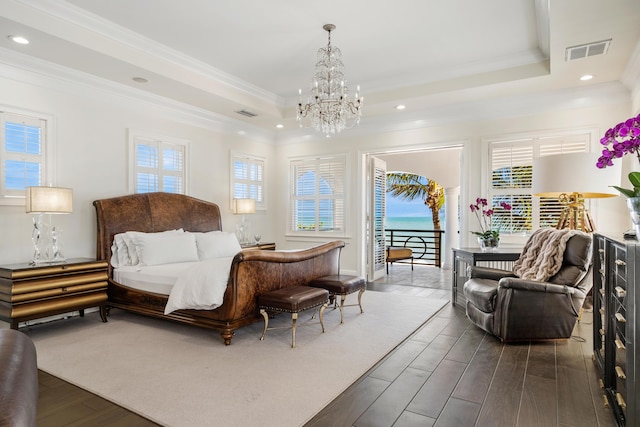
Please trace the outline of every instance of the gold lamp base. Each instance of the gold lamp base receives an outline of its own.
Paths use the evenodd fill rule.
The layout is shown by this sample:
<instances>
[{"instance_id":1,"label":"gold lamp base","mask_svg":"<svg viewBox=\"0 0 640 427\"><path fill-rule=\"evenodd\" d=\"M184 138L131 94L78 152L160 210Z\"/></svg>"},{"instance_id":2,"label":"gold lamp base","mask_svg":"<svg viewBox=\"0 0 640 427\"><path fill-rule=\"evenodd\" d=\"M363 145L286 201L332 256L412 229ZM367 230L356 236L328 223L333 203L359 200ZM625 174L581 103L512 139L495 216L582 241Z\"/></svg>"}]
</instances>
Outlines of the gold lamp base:
<instances>
[{"instance_id":1,"label":"gold lamp base","mask_svg":"<svg viewBox=\"0 0 640 427\"><path fill-rule=\"evenodd\" d=\"M568 194L564 193L559 196L558 200L564 207L557 225L556 228L561 229L567 228L572 229L577 229L589 233L593 232L595 229L595 224L588 209L584 205L584 198L580 193L574 192L575 193Z\"/></svg>"}]
</instances>

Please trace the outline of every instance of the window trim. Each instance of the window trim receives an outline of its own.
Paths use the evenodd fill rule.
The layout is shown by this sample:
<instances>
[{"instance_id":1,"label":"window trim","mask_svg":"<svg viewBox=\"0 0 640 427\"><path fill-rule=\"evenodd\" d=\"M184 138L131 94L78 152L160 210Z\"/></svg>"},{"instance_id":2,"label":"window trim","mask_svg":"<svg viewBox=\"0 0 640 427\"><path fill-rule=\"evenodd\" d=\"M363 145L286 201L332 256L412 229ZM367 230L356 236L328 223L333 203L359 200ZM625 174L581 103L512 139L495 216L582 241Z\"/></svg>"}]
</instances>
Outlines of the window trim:
<instances>
[{"instance_id":1,"label":"window trim","mask_svg":"<svg viewBox=\"0 0 640 427\"><path fill-rule=\"evenodd\" d=\"M40 185L53 185L56 177L56 143L53 136L56 135L56 123L53 115L41 112L11 107L0 105L0 114L20 115L45 122L42 162L43 172ZM0 206L25 206L26 202L26 195L7 195L1 192L0 197ZM4 161L4 144L0 145L0 162ZM3 191L5 187L4 182L0 187L0 191ZM0 173L3 173L4 167L1 167ZM0 180L5 180L1 175Z\"/></svg>"},{"instance_id":2,"label":"window trim","mask_svg":"<svg viewBox=\"0 0 640 427\"><path fill-rule=\"evenodd\" d=\"M347 214L349 211L350 200L349 193L350 173L350 157L348 153L335 153L337 154L316 155L312 156L290 157L289 161L287 210L286 221L285 236L289 238L296 237L336 237L347 238L348 234L348 219ZM342 197L343 213L342 211L343 226L342 230L334 231L297 231L292 229L293 216L293 193L294 189L291 187L292 183L294 163L304 161L316 161L324 159L339 159L344 163L343 188L344 189Z\"/></svg>"},{"instance_id":3,"label":"window trim","mask_svg":"<svg viewBox=\"0 0 640 427\"><path fill-rule=\"evenodd\" d=\"M190 140L164 135L156 134L135 129L128 129L128 192L131 194L136 194L136 166L135 162L136 156L136 139L139 138L149 139L169 144L180 145L184 146L184 192L181 194L190 195L189 176L189 154Z\"/></svg>"},{"instance_id":4,"label":"window trim","mask_svg":"<svg viewBox=\"0 0 640 427\"><path fill-rule=\"evenodd\" d=\"M230 186L229 199L229 206L232 207L235 193L235 186L236 182L234 165L236 160L248 159L253 161L262 163L262 180L259 181L262 189L262 202L256 200L256 210L265 211L268 209L267 184L266 173L267 175L267 162L266 158L237 151L232 150L230 151L229 174L230 178L229 180Z\"/></svg>"}]
</instances>

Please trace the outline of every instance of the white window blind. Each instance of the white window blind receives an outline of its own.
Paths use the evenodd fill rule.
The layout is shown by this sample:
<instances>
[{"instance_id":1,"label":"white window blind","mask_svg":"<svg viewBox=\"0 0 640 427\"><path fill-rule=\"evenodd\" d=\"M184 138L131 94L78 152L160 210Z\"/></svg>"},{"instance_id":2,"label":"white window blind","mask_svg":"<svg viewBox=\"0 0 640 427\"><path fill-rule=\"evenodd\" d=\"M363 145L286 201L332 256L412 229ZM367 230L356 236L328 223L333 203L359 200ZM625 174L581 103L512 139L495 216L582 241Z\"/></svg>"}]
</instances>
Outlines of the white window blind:
<instances>
[{"instance_id":1,"label":"white window blind","mask_svg":"<svg viewBox=\"0 0 640 427\"><path fill-rule=\"evenodd\" d=\"M0 141L0 193L3 198L24 197L26 187L44 185L47 176L45 155L46 151L47 119L6 112L0 112L0 126L1 130Z\"/></svg>"},{"instance_id":2,"label":"white window blind","mask_svg":"<svg viewBox=\"0 0 640 427\"><path fill-rule=\"evenodd\" d=\"M491 179L489 193L489 199L492 206L499 206L501 202L505 202L513 206L511 211L496 209L492 218L492 227L505 234L511 233L516 234L531 231L540 227L555 226L559 219L562 207L555 198L532 198L533 159L543 156L587 151L590 143L590 134L576 134L576 135L523 139L515 141L508 141L490 142L489 147L489 155L491 170Z\"/></svg>"},{"instance_id":3,"label":"white window blind","mask_svg":"<svg viewBox=\"0 0 640 427\"><path fill-rule=\"evenodd\" d=\"M132 184L134 193L163 192L182 194L186 194L186 144L173 142L151 137L132 135L131 140L133 155L132 174L133 180Z\"/></svg>"},{"instance_id":4,"label":"white window blind","mask_svg":"<svg viewBox=\"0 0 640 427\"><path fill-rule=\"evenodd\" d=\"M239 153L232 153L231 156L231 192L232 198L250 198L256 200L256 209L266 209L265 190L265 160L261 158Z\"/></svg>"},{"instance_id":5,"label":"white window blind","mask_svg":"<svg viewBox=\"0 0 640 427\"><path fill-rule=\"evenodd\" d=\"M337 156L333 157L295 160L291 162L290 230L294 232L331 233L344 233L345 211L345 188L346 156Z\"/></svg>"}]
</instances>

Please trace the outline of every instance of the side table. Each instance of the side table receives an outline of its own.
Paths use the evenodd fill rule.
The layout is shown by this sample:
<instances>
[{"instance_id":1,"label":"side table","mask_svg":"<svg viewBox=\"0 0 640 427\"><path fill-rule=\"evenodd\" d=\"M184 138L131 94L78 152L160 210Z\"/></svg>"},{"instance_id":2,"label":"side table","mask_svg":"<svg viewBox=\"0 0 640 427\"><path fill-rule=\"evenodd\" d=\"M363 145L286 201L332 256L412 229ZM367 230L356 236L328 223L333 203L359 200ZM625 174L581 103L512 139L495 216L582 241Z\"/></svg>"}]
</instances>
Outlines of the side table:
<instances>
[{"instance_id":1,"label":"side table","mask_svg":"<svg viewBox=\"0 0 640 427\"><path fill-rule=\"evenodd\" d=\"M12 329L18 329L19 322L79 310L80 315L84 316L84 309L96 306L100 308L100 314L103 322L107 322L106 313L108 266L106 261L84 258L68 259L65 263L32 265L28 263L15 264L0 266L0 320L9 322Z\"/></svg>"},{"instance_id":2,"label":"side table","mask_svg":"<svg viewBox=\"0 0 640 427\"><path fill-rule=\"evenodd\" d=\"M242 244L241 247L243 251L254 250L275 250L276 248L276 244L274 243L261 243L257 244L253 243L248 243L250 244Z\"/></svg>"},{"instance_id":3,"label":"side table","mask_svg":"<svg viewBox=\"0 0 640 427\"><path fill-rule=\"evenodd\" d=\"M466 278L466 271L468 266L475 266L481 264L491 263L491 267L506 269L511 269L514 261L518 259L521 253L521 248L513 247L515 248L500 248L491 252L484 252L479 248L453 248L452 293L452 305L456 305L458 297L467 302L462 292L462 286ZM501 263L498 265L493 263Z\"/></svg>"}]
</instances>

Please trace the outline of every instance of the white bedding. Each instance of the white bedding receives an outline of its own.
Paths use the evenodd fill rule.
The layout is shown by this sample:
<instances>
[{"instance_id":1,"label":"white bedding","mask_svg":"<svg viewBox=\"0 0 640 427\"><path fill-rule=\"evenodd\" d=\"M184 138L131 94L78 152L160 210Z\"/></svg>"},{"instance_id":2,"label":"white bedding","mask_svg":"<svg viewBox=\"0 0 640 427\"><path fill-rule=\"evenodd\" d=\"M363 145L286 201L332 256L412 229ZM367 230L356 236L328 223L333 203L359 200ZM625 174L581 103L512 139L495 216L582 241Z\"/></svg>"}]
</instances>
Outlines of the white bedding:
<instances>
[{"instance_id":1,"label":"white bedding","mask_svg":"<svg viewBox=\"0 0 640 427\"><path fill-rule=\"evenodd\" d=\"M223 304L223 299L230 272L231 265L234 257L224 257L214 258L202 261L180 273L174 286L170 294L164 313L168 314L175 310L184 309L210 310L218 307Z\"/></svg>"},{"instance_id":2,"label":"white bedding","mask_svg":"<svg viewBox=\"0 0 640 427\"><path fill-rule=\"evenodd\" d=\"M157 293L165 295L169 295L180 273L192 266L198 264L197 260L196 262L188 262L149 266L122 266L113 270L113 277L115 281L126 286L144 291Z\"/></svg>"},{"instance_id":3,"label":"white bedding","mask_svg":"<svg viewBox=\"0 0 640 427\"><path fill-rule=\"evenodd\" d=\"M144 291L168 295L169 297L164 313L167 314L180 309L187 309L210 310L222 305L233 257L234 256L217 258L196 262L188 262L150 266L127 266L114 269L113 276L115 281L127 286Z\"/></svg>"}]
</instances>

